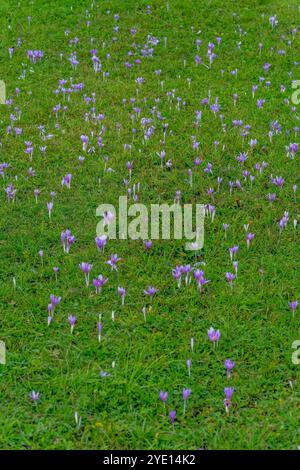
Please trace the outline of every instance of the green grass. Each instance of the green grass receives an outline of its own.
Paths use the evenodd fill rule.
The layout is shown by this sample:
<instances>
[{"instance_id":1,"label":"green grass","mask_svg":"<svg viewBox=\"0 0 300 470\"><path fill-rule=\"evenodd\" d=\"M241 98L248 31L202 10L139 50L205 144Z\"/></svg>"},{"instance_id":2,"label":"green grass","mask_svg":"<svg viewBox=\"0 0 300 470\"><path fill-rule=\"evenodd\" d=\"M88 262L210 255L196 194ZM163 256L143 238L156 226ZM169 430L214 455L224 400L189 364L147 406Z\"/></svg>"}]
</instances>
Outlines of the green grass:
<instances>
[{"instance_id":1,"label":"green grass","mask_svg":"<svg viewBox=\"0 0 300 470\"><path fill-rule=\"evenodd\" d=\"M0 366L0 448L10 449L295 449L299 444L299 366L292 364L292 342L299 338L299 311L293 319L287 302L299 298L299 230L293 230L293 219L299 219L299 194L293 195L292 184L299 184L299 155L293 160L286 157L285 145L299 140L291 130L298 125L297 115L282 101L292 95L291 81L299 79L299 32L289 47L292 29L300 24L296 1L208 1L176 0L151 2L151 16L145 10L150 1L95 1L92 9L90 1L36 0L32 2L11 0L0 4L0 79L5 81L13 106L0 106L0 161L11 165L0 180L0 339L6 342L7 364ZM211 280L200 296L194 283L178 290L170 271L178 264L195 263L194 253L184 251L184 241L154 241L153 249L147 255L141 241L110 240L104 254L98 253L95 246L98 204L115 203L125 193L126 161L134 161L132 183L141 182L140 202L147 204L162 202L172 203L176 190L182 190L182 202L208 204L207 188L217 188L216 176L224 178L219 192L215 192L216 217L214 223L206 218L204 250L195 260L205 261L205 277ZM140 123L131 124L129 98L134 97L143 117L151 118L151 109L156 106L174 134L167 136L165 150L173 165L172 171L162 171L156 152L161 151L162 127L156 119L154 136L145 145ZM126 54L134 50L130 28L137 27L136 44L144 47L148 33L160 39L152 57L128 70L123 63L141 56L136 52L132 58ZM96 111L105 114L104 150L99 151L96 143L100 127L84 120L84 113L90 109L82 97L96 92ZM84 278L78 266L81 261L93 263L92 278L101 273L110 279L99 296L84 286ZM198 53L206 63L207 44L218 36L223 38L211 69L195 65L196 38L203 39ZM84 90L73 94L69 102L54 94L60 80L72 77L74 83L85 82ZM239 244L239 273L232 292L226 282L224 272L232 270L227 248ZM212 102L218 97L228 132L223 132L218 118L199 103L211 92ZM143 290L150 284L160 289L144 324L142 309L146 302ZM47 328L47 304L52 293L63 297L51 326ZM83 154L79 137L86 133L97 149L79 166L78 156ZM236 156L242 151L249 151L244 167L256 176L253 185L244 182ZM96 47L104 70L111 73L107 81L93 72L90 51ZM21 136L7 135L6 130L15 106L23 112L15 125L24 129ZM68 227L77 238L68 255L63 253L59 234ZM115 252L125 261L119 271L111 273L105 262ZM229 416L224 411L224 386L236 387ZM219 346L215 351L206 336L210 325L221 330ZM79 65L75 72L67 59L75 48L68 45L74 37L80 38L76 48ZM250 135L242 140L239 129L231 128L234 118L251 125ZM27 49L42 49L44 58L31 66L26 56ZM187 104L178 112L165 93L173 90ZM291 219L279 242L277 225L286 210ZM4 190L12 182L17 189L16 203L7 203ZM268 140L270 121L279 120L283 133ZM58 102L68 107L65 117L59 116L59 130L52 110ZM231 381L227 380L223 362L229 357L236 362ZM269 90L261 83L253 100L250 89L263 76L272 82ZM270 182L270 174L283 176L286 182L280 192ZM249 252L246 248L244 223L256 234ZM243 192L236 189L229 196L228 181L242 180ZM61 178L69 171L73 176L70 190L61 187ZM51 190L56 192L52 217L48 219L47 206ZM54 138L44 143L37 128L41 123ZM24 141L34 142L33 162L24 153ZM124 308L116 292L120 284L128 289ZM192 388L183 417L182 387ZM101 312L104 338L99 346L96 325ZM169 391L166 412L158 397L160 389ZM201 128L194 128L195 111L204 109ZM66 319L70 313L78 317L72 336ZM168 412L176 408L175 432L171 433ZM252 167L264 160L268 165L260 176ZM33 404L28 397L32 389L40 392L40 401ZM193 167L194 187L187 185L187 169ZM195 171L192 160L199 154L205 162ZM267 18L277 13L279 25L272 29ZM113 173L104 173L104 156L108 156ZM191 135L201 142L198 154L192 149ZM213 175L205 176L203 170L208 161L213 164ZM266 198L269 192L277 192L277 200L271 206ZM8 48L16 45L18 36L22 40L9 61ZM76 430L74 411L82 417L82 426ZM137 97L135 78L145 78ZM192 358L192 374L189 379L185 360ZM262 110L255 107L258 98L267 100ZM132 144L132 155L123 152L124 143ZM248 141L257 137L258 145L251 151ZM221 224L230 223L227 241ZM35 205L33 189L43 191ZM262 67L266 61L273 65L267 74ZM33 166L37 176L29 178L28 167ZM61 268L56 283L53 265ZM48 145L44 159L38 147ZM234 108L232 94L238 93L238 103ZM191 336L196 340L193 354L190 349ZM110 373L109 377L99 377L100 369ZM24 68L28 71L24 80L19 78ZM264 44L261 56L257 53L260 42ZM37 252L44 250L43 265ZM134 141L130 129L138 129ZM287 86L284 94L280 92L280 84ZM283 56L276 54L281 48L287 52ZM116 132L116 123L122 124L120 133ZM120 22L113 20L116 13L120 13ZM112 309L116 311L115 323L111 318ZM160 78L153 72L162 69ZM230 73L237 68L237 78ZM248 34L240 35L239 27Z\"/></svg>"}]
</instances>

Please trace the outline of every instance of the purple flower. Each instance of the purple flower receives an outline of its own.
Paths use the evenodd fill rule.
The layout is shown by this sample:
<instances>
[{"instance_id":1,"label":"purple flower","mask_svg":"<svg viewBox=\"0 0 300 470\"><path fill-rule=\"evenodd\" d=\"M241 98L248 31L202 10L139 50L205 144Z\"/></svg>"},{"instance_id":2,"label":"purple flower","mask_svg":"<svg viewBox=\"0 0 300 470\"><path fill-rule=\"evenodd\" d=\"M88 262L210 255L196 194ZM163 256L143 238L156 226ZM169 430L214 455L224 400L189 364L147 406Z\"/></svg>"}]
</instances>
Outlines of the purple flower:
<instances>
[{"instance_id":1,"label":"purple flower","mask_svg":"<svg viewBox=\"0 0 300 470\"><path fill-rule=\"evenodd\" d=\"M122 287L118 287L118 294L121 298L122 300L122 304L123 306L125 302L126 290L126 289Z\"/></svg>"},{"instance_id":2,"label":"purple flower","mask_svg":"<svg viewBox=\"0 0 300 470\"><path fill-rule=\"evenodd\" d=\"M176 416L176 412L175 410L171 410L169 413L170 420L171 422L173 432L174 430L174 423Z\"/></svg>"},{"instance_id":3,"label":"purple flower","mask_svg":"<svg viewBox=\"0 0 300 470\"><path fill-rule=\"evenodd\" d=\"M69 173L65 175L62 180L61 184L62 186L66 186L69 190L70 188L72 176L73 175Z\"/></svg>"},{"instance_id":4,"label":"purple flower","mask_svg":"<svg viewBox=\"0 0 300 470\"><path fill-rule=\"evenodd\" d=\"M225 397L224 404L226 412L227 413L229 413L229 409L231 405L231 400L234 392L234 388L232 387L225 387L224 389Z\"/></svg>"},{"instance_id":5,"label":"purple flower","mask_svg":"<svg viewBox=\"0 0 300 470\"><path fill-rule=\"evenodd\" d=\"M100 274L97 278L93 279L93 285L94 285L96 290L96 294L100 293L103 286L107 283L108 279L109 278L105 278Z\"/></svg>"},{"instance_id":6,"label":"purple flower","mask_svg":"<svg viewBox=\"0 0 300 470\"><path fill-rule=\"evenodd\" d=\"M256 235L250 232L246 234L247 248L248 249L249 249L251 241L252 241L255 236Z\"/></svg>"},{"instance_id":7,"label":"purple flower","mask_svg":"<svg viewBox=\"0 0 300 470\"><path fill-rule=\"evenodd\" d=\"M110 260L109 260L105 263L110 265L112 270L117 270L117 263L122 260L121 259L120 257L119 259L117 254L111 254L110 256Z\"/></svg>"},{"instance_id":8,"label":"purple flower","mask_svg":"<svg viewBox=\"0 0 300 470\"><path fill-rule=\"evenodd\" d=\"M150 300L151 304L152 303L152 299L155 294L156 293L159 291L152 286L149 286L147 290L144 290L144 293L149 296Z\"/></svg>"},{"instance_id":9,"label":"purple flower","mask_svg":"<svg viewBox=\"0 0 300 470\"><path fill-rule=\"evenodd\" d=\"M97 324L98 335L98 339L99 343L101 342L102 330L102 323L99 321Z\"/></svg>"},{"instance_id":10,"label":"purple flower","mask_svg":"<svg viewBox=\"0 0 300 470\"><path fill-rule=\"evenodd\" d=\"M221 335L219 330L215 330L213 327L210 327L209 331L208 329L208 339L213 343L214 347L218 342L220 338L220 334Z\"/></svg>"},{"instance_id":11,"label":"purple flower","mask_svg":"<svg viewBox=\"0 0 300 470\"><path fill-rule=\"evenodd\" d=\"M95 238L96 245L99 251L102 252L100 251L104 252L104 248L107 243L107 236L105 235L100 236Z\"/></svg>"},{"instance_id":12,"label":"purple flower","mask_svg":"<svg viewBox=\"0 0 300 470\"><path fill-rule=\"evenodd\" d=\"M289 305L293 315L293 317L296 310L298 307L298 302L296 299L295 301L289 302Z\"/></svg>"},{"instance_id":13,"label":"purple flower","mask_svg":"<svg viewBox=\"0 0 300 470\"><path fill-rule=\"evenodd\" d=\"M236 276L232 273L228 272L226 272L225 277L226 275L226 279L230 285L231 289L233 286L233 280L234 280Z\"/></svg>"},{"instance_id":14,"label":"purple flower","mask_svg":"<svg viewBox=\"0 0 300 470\"><path fill-rule=\"evenodd\" d=\"M167 401L168 395L168 391L164 392L161 389L160 392L159 397L161 401L165 403Z\"/></svg>"},{"instance_id":15,"label":"purple flower","mask_svg":"<svg viewBox=\"0 0 300 470\"><path fill-rule=\"evenodd\" d=\"M79 263L79 267L83 272L85 276L86 285L88 288L89 284L89 275L92 268L92 265L88 263L84 262L83 261L80 265Z\"/></svg>"},{"instance_id":16,"label":"purple flower","mask_svg":"<svg viewBox=\"0 0 300 470\"><path fill-rule=\"evenodd\" d=\"M145 240L144 242L145 248L147 252L151 249L153 244L152 240Z\"/></svg>"},{"instance_id":17,"label":"purple flower","mask_svg":"<svg viewBox=\"0 0 300 470\"><path fill-rule=\"evenodd\" d=\"M188 388L188 389L183 388L182 394L184 403L184 409L183 413L185 414L186 410L186 402L190 396L191 392L191 389Z\"/></svg>"},{"instance_id":18,"label":"purple flower","mask_svg":"<svg viewBox=\"0 0 300 470\"><path fill-rule=\"evenodd\" d=\"M202 286L211 281L207 280L206 278L205 280L204 273L202 270L197 269L194 273L194 277L198 285L200 292L200 294L202 290Z\"/></svg>"},{"instance_id":19,"label":"purple flower","mask_svg":"<svg viewBox=\"0 0 300 470\"><path fill-rule=\"evenodd\" d=\"M51 294L50 296L50 300L51 304L54 308L60 303L61 299L61 297L57 296Z\"/></svg>"},{"instance_id":20,"label":"purple flower","mask_svg":"<svg viewBox=\"0 0 300 470\"><path fill-rule=\"evenodd\" d=\"M234 367L235 363L229 359L226 359L224 365L226 369L227 373L227 377L230 378L231 376L231 371Z\"/></svg>"},{"instance_id":21,"label":"purple flower","mask_svg":"<svg viewBox=\"0 0 300 470\"><path fill-rule=\"evenodd\" d=\"M34 391L30 392L29 396L30 398L33 402L37 402L40 398L40 393L33 390Z\"/></svg>"},{"instance_id":22,"label":"purple flower","mask_svg":"<svg viewBox=\"0 0 300 470\"><path fill-rule=\"evenodd\" d=\"M68 321L71 328L71 333L73 333L74 326L76 321L76 316L69 315L68 317Z\"/></svg>"}]
</instances>

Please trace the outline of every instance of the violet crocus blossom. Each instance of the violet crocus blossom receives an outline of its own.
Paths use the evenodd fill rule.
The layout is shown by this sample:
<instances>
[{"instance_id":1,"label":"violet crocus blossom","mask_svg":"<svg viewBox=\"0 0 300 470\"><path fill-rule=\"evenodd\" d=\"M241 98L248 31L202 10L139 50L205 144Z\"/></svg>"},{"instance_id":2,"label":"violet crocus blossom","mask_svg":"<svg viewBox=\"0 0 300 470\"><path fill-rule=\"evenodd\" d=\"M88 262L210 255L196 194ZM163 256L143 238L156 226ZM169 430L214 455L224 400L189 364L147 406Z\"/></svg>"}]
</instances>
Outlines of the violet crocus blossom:
<instances>
[{"instance_id":1,"label":"violet crocus blossom","mask_svg":"<svg viewBox=\"0 0 300 470\"><path fill-rule=\"evenodd\" d=\"M182 394L183 398L184 406L183 414L185 414L186 410L186 403L188 399L189 398L191 393L191 389L188 388L188 389L183 388Z\"/></svg>"},{"instance_id":2,"label":"violet crocus blossom","mask_svg":"<svg viewBox=\"0 0 300 470\"><path fill-rule=\"evenodd\" d=\"M205 273L201 270L197 269L194 273L194 277L197 283L198 287L198 288L201 294L202 289L202 285L203 287L206 283L210 282L209 280L205 279L204 274Z\"/></svg>"},{"instance_id":3,"label":"violet crocus blossom","mask_svg":"<svg viewBox=\"0 0 300 470\"><path fill-rule=\"evenodd\" d=\"M70 315L68 316L68 320L70 327L71 333L73 333L74 328L76 320L76 316Z\"/></svg>"},{"instance_id":4,"label":"violet crocus blossom","mask_svg":"<svg viewBox=\"0 0 300 470\"><path fill-rule=\"evenodd\" d=\"M117 263L121 261L121 259L120 257L119 259L117 254L111 254L110 256L110 260L107 261L106 264L110 265L112 271L115 270L117 271Z\"/></svg>"},{"instance_id":5,"label":"violet crocus blossom","mask_svg":"<svg viewBox=\"0 0 300 470\"><path fill-rule=\"evenodd\" d=\"M47 202L48 213L49 219L51 219L51 215L53 208L53 203L52 201L48 203Z\"/></svg>"},{"instance_id":6,"label":"violet crocus blossom","mask_svg":"<svg viewBox=\"0 0 300 470\"><path fill-rule=\"evenodd\" d=\"M97 278L93 279L93 285L94 285L96 290L96 294L99 294L101 291L103 286L107 283L108 279L109 278L105 278L100 274Z\"/></svg>"},{"instance_id":7,"label":"violet crocus blossom","mask_svg":"<svg viewBox=\"0 0 300 470\"><path fill-rule=\"evenodd\" d=\"M144 243L146 251L147 252L152 248L153 244L152 240L145 240Z\"/></svg>"},{"instance_id":8,"label":"violet crocus blossom","mask_svg":"<svg viewBox=\"0 0 300 470\"><path fill-rule=\"evenodd\" d=\"M229 359L226 359L224 365L226 369L227 374L227 378L230 378L231 376L231 372L234 367L235 363Z\"/></svg>"},{"instance_id":9,"label":"violet crocus blossom","mask_svg":"<svg viewBox=\"0 0 300 470\"><path fill-rule=\"evenodd\" d=\"M69 173L65 175L62 180L61 184L62 186L66 186L69 190L71 185L72 174Z\"/></svg>"},{"instance_id":10,"label":"violet crocus blossom","mask_svg":"<svg viewBox=\"0 0 300 470\"><path fill-rule=\"evenodd\" d=\"M51 304L53 307L53 309L60 303L61 299L61 297L53 295L52 293L50 296L50 300Z\"/></svg>"},{"instance_id":11,"label":"violet crocus blossom","mask_svg":"<svg viewBox=\"0 0 300 470\"><path fill-rule=\"evenodd\" d=\"M213 327L210 327L209 331L208 329L208 339L213 343L214 347L215 347L218 342L220 338L221 334L219 330L215 330Z\"/></svg>"},{"instance_id":12,"label":"violet crocus blossom","mask_svg":"<svg viewBox=\"0 0 300 470\"><path fill-rule=\"evenodd\" d=\"M119 286L118 289L118 294L121 298L122 300L122 304L123 306L125 302L126 290L125 288Z\"/></svg>"},{"instance_id":13,"label":"violet crocus blossom","mask_svg":"<svg viewBox=\"0 0 300 470\"><path fill-rule=\"evenodd\" d=\"M97 324L98 335L98 339L99 343L101 342L102 332L102 323L99 321Z\"/></svg>"},{"instance_id":14,"label":"violet crocus blossom","mask_svg":"<svg viewBox=\"0 0 300 470\"><path fill-rule=\"evenodd\" d=\"M161 389L160 392L159 396L160 400L164 403L164 406L168 398L168 391L163 392Z\"/></svg>"},{"instance_id":15,"label":"violet crocus blossom","mask_svg":"<svg viewBox=\"0 0 300 470\"><path fill-rule=\"evenodd\" d=\"M88 287L89 285L89 277L92 267L92 265L88 263L84 262L83 261L80 265L79 263L79 267L83 273L84 273L85 277L86 286Z\"/></svg>"},{"instance_id":16,"label":"violet crocus blossom","mask_svg":"<svg viewBox=\"0 0 300 470\"><path fill-rule=\"evenodd\" d=\"M294 316L295 312L298 307L298 303L299 304L297 300L294 301L290 302L289 301L289 306L292 312L294 318Z\"/></svg>"},{"instance_id":17,"label":"violet crocus blossom","mask_svg":"<svg viewBox=\"0 0 300 470\"><path fill-rule=\"evenodd\" d=\"M159 291L152 286L150 286L146 289L148 290L144 290L144 293L149 296L150 300L150 303L152 303L153 296Z\"/></svg>"},{"instance_id":18,"label":"violet crocus blossom","mask_svg":"<svg viewBox=\"0 0 300 470\"><path fill-rule=\"evenodd\" d=\"M226 412L227 413L229 414L229 410L231 405L231 401L234 391L234 387L225 387L224 390L225 395L224 404Z\"/></svg>"},{"instance_id":19,"label":"violet crocus blossom","mask_svg":"<svg viewBox=\"0 0 300 470\"><path fill-rule=\"evenodd\" d=\"M233 288L233 282L236 276L232 273L228 272L226 272L225 277L226 275L226 280L227 280L231 288Z\"/></svg>"},{"instance_id":20,"label":"violet crocus blossom","mask_svg":"<svg viewBox=\"0 0 300 470\"><path fill-rule=\"evenodd\" d=\"M171 410L169 413L169 415L172 427L172 431L174 432L174 424L176 416L176 412L175 410Z\"/></svg>"},{"instance_id":21,"label":"violet crocus blossom","mask_svg":"<svg viewBox=\"0 0 300 470\"><path fill-rule=\"evenodd\" d=\"M250 247L250 244L253 239L255 236L256 235L250 232L246 234L247 249L251 248Z\"/></svg>"},{"instance_id":22,"label":"violet crocus blossom","mask_svg":"<svg viewBox=\"0 0 300 470\"><path fill-rule=\"evenodd\" d=\"M32 390L29 395L30 399L34 402L37 402L40 398L40 393L33 390Z\"/></svg>"},{"instance_id":23,"label":"violet crocus blossom","mask_svg":"<svg viewBox=\"0 0 300 470\"><path fill-rule=\"evenodd\" d=\"M106 235L102 235L95 238L96 245L99 252L104 252L104 249L107 243L107 237Z\"/></svg>"},{"instance_id":24,"label":"violet crocus blossom","mask_svg":"<svg viewBox=\"0 0 300 470\"><path fill-rule=\"evenodd\" d=\"M61 241L63 246L63 250L65 253L69 253L71 245L74 243L75 239L75 238L71 233L71 231L67 229L65 232L61 232Z\"/></svg>"}]
</instances>

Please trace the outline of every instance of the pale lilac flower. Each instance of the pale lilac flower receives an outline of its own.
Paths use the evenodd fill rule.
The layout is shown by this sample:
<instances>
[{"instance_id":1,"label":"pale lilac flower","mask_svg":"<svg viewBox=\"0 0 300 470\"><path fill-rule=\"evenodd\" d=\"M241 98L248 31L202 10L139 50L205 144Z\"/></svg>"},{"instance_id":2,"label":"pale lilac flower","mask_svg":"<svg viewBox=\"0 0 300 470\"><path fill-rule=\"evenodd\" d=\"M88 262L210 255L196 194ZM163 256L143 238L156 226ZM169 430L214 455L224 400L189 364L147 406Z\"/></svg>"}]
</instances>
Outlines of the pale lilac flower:
<instances>
[{"instance_id":1,"label":"pale lilac flower","mask_svg":"<svg viewBox=\"0 0 300 470\"><path fill-rule=\"evenodd\" d=\"M76 316L69 315L68 317L68 321L71 329L71 333L73 333L73 331L75 324L76 320Z\"/></svg>"},{"instance_id":2,"label":"pale lilac flower","mask_svg":"<svg viewBox=\"0 0 300 470\"><path fill-rule=\"evenodd\" d=\"M144 293L149 296L150 300L151 304L152 302L153 296L159 291L152 286L150 286L146 289L148 290L144 290Z\"/></svg>"},{"instance_id":3,"label":"pale lilac flower","mask_svg":"<svg viewBox=\"0 0 300 470\"><path fill-rule=\"evenodd\" d=\"M92 265L88 263L84 262L83 261L80 265L79 263L79 268L81 269L85 276L85 280L87 288L89 285L89 275L91 271L92 267Z\"/></svg>"},{"instance_id":4,"label":"pale lilac flower","mask_svg":"<svg viewBox=\"0 0 300 470\"><path fill-rule=\"evenodd\" d=\"M234 392L234 388L232 387L225 387L224 390L225 395L224 404L226 412L227 413L229 413L229 409L231 405L231 400Z\"/></svg>"},{"instance_id":5,"label":"pale lilac flower","mask_svg":"<svg viewBox=\"0 0 300 470\"><path fill-rule=\"evenodd\" d=\"M37 402L40 398L40 393L33 390L34 391L30 392L29 396L30 398L33 402Z\"/></svg>"},{"instance_id":6,"label":"pale lilac flower","mask_svg":"<svg viewBox=\"0 0 300 470\"><path fill-rule=\"evenodd\" d=\"M98 251L103 252L104 252L105 245L107 244L107 237L106 235L102 235L95 238L95 240Z\"/></svg>"},{"instance_id":7,"label":"pale lilac flower","mask_svg":"<svg viewBox=\"0 0 300 470\"><path fill-rule=\"evenodd\" d=\"M122 304L123 306L125 302L126 290L126 289L122 287L118 287L118 294L121 298L122 300Z\"/></svg>"},{"instance_id":8,"label":"pale lilac flower","mask_svg":"<svg viewBox=\"0 0 300 470\"><path fill-rule=\"evenodd\" d=\"M233 274L229 272L226 272L225 277L226 275L226 280L227 280L231 288L233 287L233 280L234 280L236 276Z\"/></svg>"},{"instance_id":9,"label":"pale lilac flower","mask_svg":"<svg viewBox=\"0 0 300 470\"><path fill-rule=\"evenodd\" d=\"M295 301L289 302L289 305L292 312L294 318L294 316L295 312L298 307L298 302L296 299Z\"/></svg>"},{"instance_id":10,"label":"pale lilac flower","mask_svg":"<svg viewBox=\"0 0 300 470\"><path fill-rule=\"evenodd\" d=\"M231 371L234 367L235 363L229 359L227 359L224 364L227 372L227 378L230 378L231 376Z\"/></svg>"},{"instance_id":11,"label":"pale lilac flower","mask_svg":"<svg viewBox=\"0 0 300 470\"><path fill-rule=\"evenodd\" d=\"M111 254L110 256L110 260L109 260L105 263L110 265L112 270L116 270L117 272L117 263L122 260L121 259L120 257L119 259L117 254Z\"/></svg>"},{"instance_id":12,"label":"pale lilac flower","mask_svg":"<svg viewBox=\"0 0 300 470\"><path fill-rule=\"evenodd\" d=\"M221 334L219 330L215 330L213 327L210 327L209 331L208 329L208 339L213 343L214 347L215 347L218 342L220 338Z\"/></svg>"},{"instance_id":13,"label":"pale lilac flower","mask_svg":"<svg viewBox=\"0 0 300 470\"><path fill-rule=\"evenodd\" d=\"M96 294L100 293L103 286L107 283L108 279L109 278L105 278L100 274L97 278L93 279L93 285L94 285L96 290Z\"/></svg>"}]
</instances>

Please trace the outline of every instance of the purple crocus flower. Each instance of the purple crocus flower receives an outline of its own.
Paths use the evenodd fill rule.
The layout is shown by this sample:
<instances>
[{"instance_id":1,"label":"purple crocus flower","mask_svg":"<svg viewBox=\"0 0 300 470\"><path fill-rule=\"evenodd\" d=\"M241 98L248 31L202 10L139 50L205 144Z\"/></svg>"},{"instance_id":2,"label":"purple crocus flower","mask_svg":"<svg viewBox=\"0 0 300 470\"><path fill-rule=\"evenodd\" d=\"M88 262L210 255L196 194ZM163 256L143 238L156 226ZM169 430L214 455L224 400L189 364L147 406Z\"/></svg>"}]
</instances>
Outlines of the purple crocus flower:
<instances>
[{"instance_id":1,"label":"purple crocus flower","mask_svg":"<svg viewBox=\"0 0 300 470\"><path fill-rule=\"evenodd\" d=\"M148 290L144 290L144 293L149 296L150 300L151 304L152 302L153 296L159 291L152 286L150 286L146 289Z\"/></svg>"},{"instance_id":2,"label":"purple crocus flower","mask_svg":"<svg viewBox=\"0 0 300 470\"><path fill-rule=\"evenodd\" d=\"M108 279L109 278L105 278L100 274L97 278L93 279L93 285L94 285L96 290L96 294L100 293L103 286L107 283Z\"/></svg>"},{"instance_id":3,"label":"purple crocus flower","mask_svg":"<svg viewBox=\"0 0 300 470\"><path fill-rule=\"evenodd\" d=\"M99 321L97 324L98 335L98 339L99 343L101 342L102 330L102 323Z\"/></svg>"},{"instance_id":4,"label":"purple crocus flower","mask_svg":"<svg viewBox=\"0 0 300 470\"><path fill-rule=\"evenodd\" d=\"M174 424L176 416L176 412L175 410L171 410L169 413L169 415L172 427L173 433L174 431Z\"/></svg>"},{"instance_id":5,"label":"purple crocus flower","mask_svg":"<svg viewBox=\"0 0 300 470\"><path fill-rule=\"evenodd\" d=\"M119 259L117 254L111 254L110 256L110 260L109 260L105 263L110 265L112 270L116 270L117 272L117 263L122 260L121 259L120 257Z\"/></svg>"},{"instance_id":6,"label":"purple crocus flower","mask_svg":"<svg viewBox=\"0 0 300 470\"><path fill-rule=\"evenodd\" d=\"M248 249L250 248L250 244L253 239L255 236L256 235L250 232L246 234L247 248Z\"/></svg>"},{"instance_id":7,"label":"purple crocus flower","mask_svg":"<svg viewBox=\"0 0 300 470\"><path fill-rule=\"evenodd\" d=\"M53 295L52 293L50 296L50 300L51 304L53 307L54 308L60 303L61 299L61 297Z\"/></svg>"},{"instance_id":8,"label":"purple crocus flower","mask_svg":"<svg viewBox=\"0 0 300 470\"><path fill-rule=\"evenodd\" d=\"M61 184L62 186L66 186L69 190L71 185L72 174L69 173L65 175L62 180Z\"/></svg>"},{"instance_id":9,"label":"purple crocus flower","mask_svg":"<svg viewBox=\"0 0 300 470\"><path fill-rule=\"evenodd\" d=\"M33 390L34 391L31 391L29 395L30 399L34 402L37 402L40 398L40 393Z\"/></svg>"},{"instance_id":10,"label":"purple crocus flower","mask_svg":"<svg viewBox=\"0 0 300 470\"><path fill-rule=\"evenodd\" d=\"M200 294L202 290L202 286L211 281L207 280L206 278L205 280L204 273L202 270L197 269L194 273L194 277L197 283L200 292Z\"/></svg>"},{"instance_id":11,"label":"purple crocus flower","mask_svg":"<svg viewBox=\"0 0 300 470\"><path fill-rule=\"evenodd\" d=\"M52 201L48 203L47 202L48 213L49 219L51 219L51 215L53 208L53 203Z\"/></svg>"},{"instance_id":12,"label":"purple crocus flower","mask_svg":"<svg viewBox=\"0 0 300 470\"><path fill-rule=\"evenodd\" d=\"M188 389L183 388L182 394L184 403L184 409L183 413L185 414L186 410L186 402L190 396L191 392L191 389L188 388Z\"/></svg>"},{"instance_id":13,"label":"purple crocus flower","mask_svg":"<svg viewBox=\"0 0 300 470\"><path fill-rule=\"evenodd\" d=\"M227 378L230 378L231 376L231 371L234 367L235 363L229 359L226 359L224 364L227 372Z\"/></svg>"},{"instance_id":14,"label":"purple crocus flower","mask_svg":"<svg viewBox=\"0 0 300 470\"><path fill-rule=\"evenodd\" d=\"M233 287L233 280L234 280L236 276L232 273L228 272L226 272L225 277L226 275L226 280L227 280L231 288Z\"/></svg>"},{"instance_id":15,"label":"purple crocus flower","mask_svg":"<svg viewBox=\"0 0 300 470\"><path fill-rule=\"evenodd\" d=\"M126 290L126 289L122 287L118 287L118 294L121 298L122 300L122 304L123 306L125 302Z\"/></svg>"},{"instance_id":16,"label":"purple crocus flower","mask_svg":"<svg viewBox=\"0 0 300 470\"><path fill-rule=\"evenodd\" d=\"M147 252L151 249L153 244L152 240L145 240L144 242L145 248Z\"/></svg>"},{"instance_id":17,"label":"purple crocus flower","mask_svg":"<svg viewBox=\"0 0 300 470\"><path fill-rule=\"evenodd\" d=\"M226 412L227 413L229 413L229 409L231 405L231 401L234 391L234 387L225 387L224 390L225 395L224 404Z\"/></svg>"},{"instance_id":18,"label":"purple crocus flower","mask_svg":"<svg viewBox=\"0 0 300 470\"><path fill-rule=\"evenodd\" d=\"M76 321L76 316L69 315L68 317L68 321L71 328L71 333L73 333L74 326Z\"/></svg>"},{"instance_id":19,"label":"purple crocus flower","mask_svg":"<svg viewBox=\"0 0 300 470\"><path fill-rule=\"evenodd\" d=\"M105 235L101 235L103 236L96 237L95 240L98 251L103 252L104 252L105 245L107 244L107 236Z\"/></svg>"},{"instance_id":20,"label":"purple crocus flower","mask_svg":"<svg viewBox=\"0 0 300 470\"><path fill-rule=\"evenodd\" d=\"M91 271L92 267L92 265L88 263L84 262L83 261L80 265L79 263L79 267L83 272L85 276L85 280L87 288L89 285L89 275Z\"/></svg>"},{"instance_id":21,"label":"purple crocus flower","mask_svg":"<svg viewBox=\"0 0 300 470\"><path fill-rule=\"evenodd\" d=\"M208 331L208 339L213 343L214 347L215 347L219 340L221 335L219 330L215 330L213 327L209 327L211 328Z\"/></svg>"},{"instance_id":22,"label":"purple crocus flower","mask_svg":"<svg viewBox=\"0 0 300 470\"><path fill-rule=\"evenodd\" d=\"M164 392L161 389L160 392L159 397L161 401L165 404L168 398L168 391Z\"/></svg>"},{"instance_id":23,"label":"purple crocus flower","mask_svg":"<svg viewBox=\"0 0 300 470\"><path fill-rule=\"evenodd\" d=\"M295 301L289 302L289 305L292 312L294 318L294 314L296 310L298 307L298 302L296 299Z\"/></svg>"}]
</instances>

